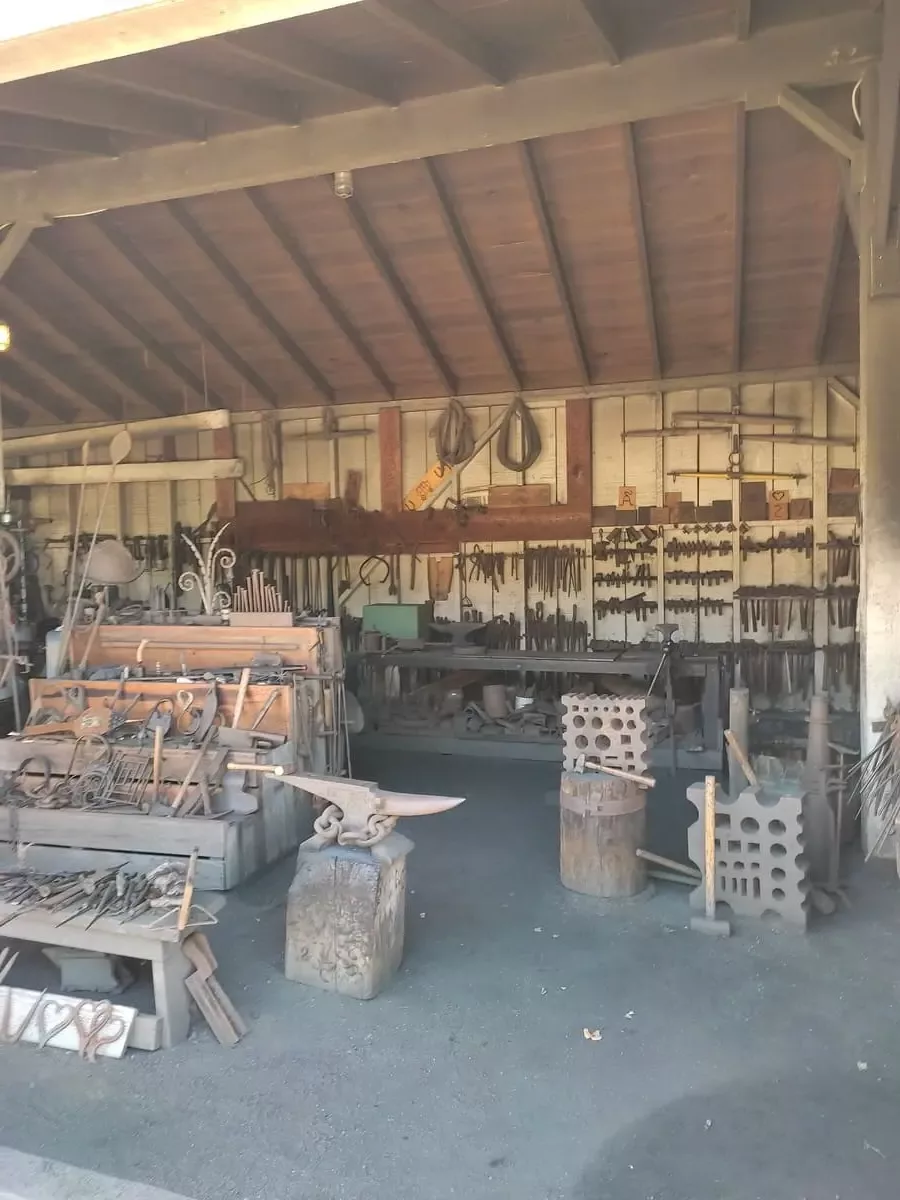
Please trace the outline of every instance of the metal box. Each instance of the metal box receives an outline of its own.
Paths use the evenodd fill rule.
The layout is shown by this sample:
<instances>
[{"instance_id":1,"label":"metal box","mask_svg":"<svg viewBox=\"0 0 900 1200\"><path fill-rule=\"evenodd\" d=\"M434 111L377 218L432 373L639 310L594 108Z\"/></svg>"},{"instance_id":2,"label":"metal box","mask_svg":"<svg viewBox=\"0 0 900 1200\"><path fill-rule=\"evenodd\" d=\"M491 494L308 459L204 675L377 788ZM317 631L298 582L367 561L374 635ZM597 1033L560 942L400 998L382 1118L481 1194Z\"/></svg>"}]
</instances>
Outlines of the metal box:
<instances>
[{"instance_id":1,"label":"metal box","mask_svg":"<svg viewBox=\"0 0 900 1200\"><path fill-rule=\"evenodd\" d=\"M434 618L434 602L415 604L371 604L363 606L363 631L373 631L396 640L428 639L430 635L430 625Z\"/></svg>"}]
</instances>

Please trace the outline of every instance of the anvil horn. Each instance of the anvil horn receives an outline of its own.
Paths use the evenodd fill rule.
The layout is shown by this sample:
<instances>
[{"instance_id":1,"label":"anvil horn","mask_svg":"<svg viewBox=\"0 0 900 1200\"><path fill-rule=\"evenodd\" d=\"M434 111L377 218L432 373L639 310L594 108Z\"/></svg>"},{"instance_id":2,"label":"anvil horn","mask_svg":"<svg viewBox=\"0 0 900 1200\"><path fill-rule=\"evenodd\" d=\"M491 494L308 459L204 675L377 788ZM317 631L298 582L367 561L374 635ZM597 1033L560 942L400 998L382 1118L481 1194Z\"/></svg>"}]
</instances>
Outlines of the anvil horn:
<instances>
[{"instance_id":1,"label":"anvil horn","mask_svg":"<svg viewBox=\"0 0 900 1200\"><path fill-rule=\"evenodd\" d=\"M466 798L421 794L410 794L379 790L376 794L378 810L381 814L400 818L436 814L455 808L464 802Z\"/></svg>"}]
</instances>

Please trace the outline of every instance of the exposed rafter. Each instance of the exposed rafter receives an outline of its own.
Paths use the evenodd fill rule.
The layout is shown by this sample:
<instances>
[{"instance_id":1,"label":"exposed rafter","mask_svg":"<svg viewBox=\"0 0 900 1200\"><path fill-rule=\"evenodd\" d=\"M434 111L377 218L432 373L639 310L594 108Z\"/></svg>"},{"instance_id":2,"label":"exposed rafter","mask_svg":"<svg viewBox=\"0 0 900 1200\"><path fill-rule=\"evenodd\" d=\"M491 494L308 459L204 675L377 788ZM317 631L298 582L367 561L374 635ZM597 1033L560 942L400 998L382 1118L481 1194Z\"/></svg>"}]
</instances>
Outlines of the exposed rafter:
<instances>
[{"instance_id":1,"label":"exposed rafter","mask_svg":"<svg viewBox=\"0 0 900 1200\"><path fill-rule=\"evenodd\" d=\"M872 239L875 247L883 247L892 233L892 215L896 199L896 185L895 181L898 131L898 106L900 102L900 0L884 0L883 53L878 68L878 111L874 151L875 177L873 187Z\"/></svg>"},{"instance_id":2,"label":"exposed rafter","mask_svg":"<svg viewBox=\"0 0 900 1200\"><path fill-rule=\"evenodd\" d=\"M282 74L290 74L299 80L336 87L370 101L387 104L395 103L395 97L389 81L371 68L366 62L348 57L321 44L314 45L305 39L293 39L286 41L282 32L263 27L220 39L217 44L223 44L234 53L267 66L276 66Z\"/></svg>"},{"instance_id":3,"label":"exposed rafter","mask_svg":"<svg viewBox=\"0 0 900 1200\"><path fill-rule=\"evenodd\" d=\"M791 87L784 87L780 92L778 98L778 106L791 116L840 155L851 161L861 156L864 146L863 140L819 107Z\"/></svg>"},{"instance_id":4,"label":"exposed rafter","mask_svg":"<svg viewBox=\"0 0 900 1200\"><path fill-rule=\"evenodd\" d=\"M275 407L278 402L277 393L233 348L229 342L201 315L169 281L165 274L152 264L142 251L107 218L94 218L96 227L109 243L178 314L200 339L214 349L243 381L264 401Z\"/></svg>"},{"instance_id":5,"label":"exposed rafter","mask_svg":"<svg viewBox=\"0 0 900 1200\"><path fill-rule=\"evenodd\" d=\"M735 38L740 41L748 39L752 32L752 20L753 16L752 9L753 0L734 0L734 6L733 25Z\"/></svg>"},{"instance_id":6,"label":"exposed rafter","mask_svg":"<svg viewBox=\"0 0 900 1200\"><path fill-rule=\"evenodd\" d=\"M64 360L58 352L48 353L47 346L60 341L57 330L47 325L32 321L32 328L40 329L45 340L39 342L30 332L27 323L30 315L27 309L13 305L5 293L0 301L14 326L11 360L27 371L28 376L40 386L63 398L64 402L80 411L94 412L104 419L119 420L123 418L123 403L118 391L112 392L84 368L84 354L69 342L61 341L71 349Z\"/></svg>"},{"instance_id":7,"label":"exposed rafter","mask_svg":"<svg viewBox=\"0 0 900 1200\"><path fill-rule=\"evenodd\" d=\"M417 307L408 289L398 273L358 200L352 199L337 201L343 205L352 225L368 256L413 328L424 351L433 369L440 379L447 395L455 395L459 389L459 383L431 332L430 328Z\"/></svg>"},{"instance_id":8,"label":"exposed rafter","mask_svg":"<svg viewBox=\"0 0 900 1200\"><path fill-rule=\"evenodd\" d=\"M3 146L27 149L36 149L56 153L83 156L112 156L115 151L110 135L105 130L25 115L12 114L0 112L0 142Z\"/></svg>"},{"instance_id":9,"label":"exposed rafter","mask_svg":"<svg viewBox=\"0 0 900 1200\"><path fill-rule=\"evenodd\" d=\"M658 378L662 373L659 333L651 277L639 173L632 125L623 128L623 148L629 195L629 204L637 251L637 264L640 276L640 284L644 302L646 325L651 348L652 374Z\"/></svg>"},{"instance_id":10,"label":"exposed rafter","mask_svg":"<svg viewBox=\"0 0 900 1200\"><path fill-rule=\"evenodd\" d=\"M395 392L393 383L380 363L368 347L355 326L324 284L294 235L275 208L260 190L249 190L246 194L248 201L252 204L270 232L293 263L326 311L350 343L358 357L364 362L387 397L393 399Z\"/></svg>"},{"instance_id":11,"label":"exposed rafter","mask_svg":"<svg viewBox=\"0 0 900 1200\"><path fill-rule=\"evenodd\" d=\"M498 354L516 390L521 392L525 385L518 361L496 309L437 165L432 159L425 159L422 165L430 182L434 201L441 216L445 232L454 250L459 265L480 308Z\"/></svg>"},{"instance_id":12,"label":"exposed rafter","mask_svg":"<svg viewBox=\"0 0 900 1200\"><path fill-rule=\"evenodd\" d=\"M22 428L27 426L29 416L33 414L35 406L24 398L16 395L13 389L3 384L2 377L0 377L0 398L2 398L2 427L1 432L9 428Z\"/></svg>"},{"instance_id":13,"label":"exposed rafter","mask_svg":"<svg viewBox=\"0 0 900 1200\"><path fill-rule=\"evenodd\" d=\"M876 12L860 11L763 30L744 43L722 40L629 58L613 70L605 66L527 77L500 89L478 88L405 102L394 108L372 108L304 121L294 128L271 128L220 135L198 145L177 145L124 153L117 160L53 165L34 172L9 172L0 178L0 223L26 217L101 210L329 174L337 170L404 161L622 123L720 105L746 102L749 107L769 107L783 86L799 79L811 86L854 81L880 52L880 18Z\"/></svg>"},{"instance_id":14,"label":"exposed rafter","mask_svg":"<svg viewBox=\"0 0 900 1200\"><path fill-rule=\"evenodd\" d=\"M3 296L3 307L13 316L19 313L25 323L50 342L63 346L66 357L64 371L71 365L74 370L81 364L100 379L112 395L110 399L98 406L116 419L123 419L123 404L128 400L136 401L159 413L167 412L150 386L127 367L114 355L98 349L84 347L84 329L69 317L62 318L57 311L52 318L40 311L31 300L27 300L18 288L12 295L7 287ZM28 355L44 362L50 362L43 350L40 355ZM92 385L95 391L97 386L95 380Z\"/></svg>"},{"instance_id":15,"label":"exposed rafter","mask_svg":"<svg viewBox=\"0 0 900 1200\"><path fill-rule=\"evenodd\" d=\"M11 266L28 242L36 226L28 222L17 222L8 228L0 236L0 280L4 277Z\"/></svg>"},{"instance_id":16,"label":"exposed rafter","mask_svg":"<svg viewBox=\"0 0 900 1200\"><path fill-rule=\"evenodd\" d=\"M861 408L861 402L860 395L837 377L830 377L827 382L829 389L842 399L852 408L858 413Z\"/></svg>"},{"instance_id":17,"label":"exposed rafter","mask_svg":"<svg viewBox=\"0 0 900 1200\"><path fill-rule=\"evenodd\" d=\"M19 36L6 38L0 45L0 81L43 75L68 68L139 53L358 2L354 0L230 0L226 3L210 3L205 0L133 0L129 3L105 7L104 12L44 28L47 5L35 5L36 19L32 24L17 10L17 25L22 31ZM57 5L58 13L64 12L64 5Z\"/></svg>"},{"instance_id":18,"label":"exposed rafter","mask_svg":"<svg viewBox=\"0 0 900 1200\"><path fill-rule=\"evenodd\" d=\"M746 111L739 105L734 108L734 161L733 226L734 241L733 250L732 333L731 369L736 372L740 371L742 358L743 298L745 231L744 211L745 207L746 144Z\"/></svg>"},{"instance_id":19,"label":"exposed rafter","mask_svg":"<svg viewBox=\"0 0 900 1200\"><path fill-rule=\"evenodd\" d=\"M5 391L12 389L18 398L32 405L52 423L58 422L71 423L76 419L76 411L54 393L34 380L14 357L13 353L5 353L0 360L0 386Z\"/></svg>"},{"instance_id":20,"label":"exposed rafter","mask_svg":"<svg viewBox=\"0 0 900 1200\"><path fill-rule=\"evenodd\" d=\"M333 389L325 377L231 262L202 227L199 222L181 202L171 201L167 207L171 215L265 331L305 375L316 392L328 403L333 403L335 397Z\"/></svg>"},{"instance_id":21,"label":"exposed rafter","mask_svg":"<svg viewBox=\"0 0 900 1200\"><path fill-rule=\"evenodd\" d=\"M842 195L839 189L835 197L835 217L823 283L822 294L813 345L813 362L819 364L824 361L824 353L830 316L833 304L837 278L847 225L847 220Z\"/></svg>"},{"instance_id":22,"label":"exposed rafter","mask_svg":"<svg viewBox=\"0 0 900 1200\"><path fill-rule=\"evenodd\" d=\"M603 61L609 64L617 64L621 57L618 35L610 7L609 0L577 0L581 7L591 19L595 30L595 39L598 43L602 54Z\"/></svg>"},{"instance_id":23,"label":"exposed rafter","mask_svg":"<svg viewBox=\"0 0 900 1200\"><path fill-rule=\"evenodd\" d=\"M196 105L214 112L224 112L276 124L294 124L299 118L299 109L293 98L274 89L221 75L160 63L129 59L108 63L102 63L80 71L79 76L174 101Z\"/></svg>"},{"instance_id":24,"label":"exposed rafter","mask_svg":"<svg viewBox=\"0 0 900 1200\"><path fill-rule=\"evenodd\" d=\"M0 112L13 113L157 138L168 141L199 140L205 136L204 120L184 106L158 99L120 91L111 104L109 90L86 81L62 80L52 77L18 81L0 86Z\"/></svg>"},{"instance_id":25,"label":"exposed rafter","mask_svg":"<svg viewBox=\"0 0 900 1200\"><path fill-rule=\"evenodd\" d=\"M104 290L90 277L77 268L70 257L62 254L54 248L47 238L32 241L30 251L44 258L72 284L136 341L140 347L165 367L204 402L219 407L224 407L224 401L204 386L204 381L192 371L170 350L156 339L115 300L106 294Z\"/></svg>"},{"instance_id":26,"label":"exposed rafter","mask_svg":"<svg viewBox=\"0 0 900 1200\"><path fill-rule=\"evenodd\" d=\"M475 71L485 82L503 84L508 77L497 51L487 45L450 14L431 0L366 0L366 7L392 25L438 49L441 53Z\"/></svg>"},{"instance_id":27,"label":"exposed rafter","mask_svg":"<svg viewBox=\"0 0 900 1200\"><path fill-rule=\"evenodd\" d=\"M519 148L520 161L532 208L539 228L542 241L582 380L587 384L591 379L590 361L574 298L564 265L563 258L553 223L549 204L533 148L528 142L523 142Z\"/></svg>"}]
</instances>

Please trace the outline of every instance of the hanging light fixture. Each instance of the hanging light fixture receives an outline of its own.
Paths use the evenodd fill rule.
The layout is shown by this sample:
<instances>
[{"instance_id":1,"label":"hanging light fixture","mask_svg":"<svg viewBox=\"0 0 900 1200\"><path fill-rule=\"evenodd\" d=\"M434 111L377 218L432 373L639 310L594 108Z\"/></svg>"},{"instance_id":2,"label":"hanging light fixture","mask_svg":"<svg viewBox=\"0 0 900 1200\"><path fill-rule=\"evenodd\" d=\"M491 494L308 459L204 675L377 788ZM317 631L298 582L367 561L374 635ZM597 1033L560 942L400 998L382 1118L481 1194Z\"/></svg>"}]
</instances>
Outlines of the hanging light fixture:
<instances>
[{"instance_id":1,"label":"hanging light fixture","mask_svg":"<svg viewBox=\"0 0 900 1200\"><path fill-rule=\"evenodd\" d=\"M0 322L0 353L8 351L11 347L11 330L9 325L4 322Z\"/></svg>"},{"instance_id":2,"label":"hanging light fixture","mask_svg":"<svg viewBox=\"0 0 900 1200\"><path fill-rule=\"evenodd\" d=\"M333 187L335 195L342 199L349 199L353 196L354 192L353 176L351 170L343 170L334 172L333 181Z\"/></svg>"}]
</instances>

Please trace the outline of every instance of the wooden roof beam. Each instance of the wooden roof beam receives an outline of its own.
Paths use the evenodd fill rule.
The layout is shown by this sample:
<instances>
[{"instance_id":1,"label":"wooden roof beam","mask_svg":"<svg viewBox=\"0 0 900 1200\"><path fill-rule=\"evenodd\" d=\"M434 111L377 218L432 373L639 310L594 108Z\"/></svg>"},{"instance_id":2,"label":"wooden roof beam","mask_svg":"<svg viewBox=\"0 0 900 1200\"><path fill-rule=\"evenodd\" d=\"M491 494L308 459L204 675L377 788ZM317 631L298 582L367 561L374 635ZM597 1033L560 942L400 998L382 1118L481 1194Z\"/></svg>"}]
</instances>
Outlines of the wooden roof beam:
<instances>
[{"instance_id":1,"label":"wooden roof beam","mask_svg":"<svg viewBox=\"0 0 900 1200\"><path fill-rule=\"evenodd\" d=\"M132 267L178 314L181 320L204 342L214 349L259 398L274 407L278 405L278 396L274 389L235 351L231 345L189 302L169 281L165 274L153 265L143 252L108 219L94 217L95 225L109 243Z\"/></svg>"},{"instance_id":2,"label":"wooden roof beam","mask_svg":"<svg viewBox=\"0 0 900 1200\"><path fill-rule=\"evenodd\" d=\"M394 27L430 45L447 57L476 72L485 83L503 84L509 76L501 62L499 54L466 28L445 10L430 0L366 0L366 7Z\"/></svg>"},{"instance_id":3,"label":"wooden roof beam","mask_svg":"<svg viewBox=\"0 0 900 1200\"><path fill-rule=\"evenodd\" d=\"M358 0L230 0L226 3L211 4L206 0L126 0L103 15L78 18L78 5L69 0L68 5L56 5L68 10L68 21L50 24L38 6L32 26L19 36L0 40L0 82L41 75L82 65L136 54L353 3ZM19 27L25 20L17 13Z\"/></svg>"},{"instance_id":4,"label":"wooden roof beam","mask_svg":"<svg viewBox=\"0 0 900 1200\"><path fill-rule=\"evenodd\" d=\"M389 81L362 59L351 58L320 44L313 45L307 40L295 39L287 40L281 31L263 27L219 39L219 43L238 55L266 66L275 66L305 83L323 84L338 88L378 104L395 104L394 91Z\"/></svg>"},{"instance_id":5,"label":"wooden roof beam","mask_svg":"<svg viewBox=\"0 0 900 1200\"><path fill-rule=\"evenodd\" d=\"M640 181L635 145L633 127L629 125L623 129L625 165L628 183L630 210L637 250L637 263L640 276L640 286L644 301L645 317L651 352L652 375L659 378L662 373L659 332L651 277Z\"/></svg>"},{"instance_id":6,"label":"wooden roof beam","mask_svg":"<svg viewBox=\"0 0 900 1200\"><path fill-rule=\"evenodd\" d=\"M34 380L14 357L13 352L8 352L0 358L0 390L7 391L11 389L20 399L31 405L51 423L72 423L76 417L75 410Z\"/></svg>"},{"instance_id":7,"label":"wooden roof beam","mask_svg":"<svg viewBox=\"0 0 900 1200\"><path fill-rule=\"evenodd\" d=\"M137 59L128 59L110 63L101 63L79 71L78 77L176 102L199 106L216 114L221 112L274 124L294 124L299 118L299 108L293 97L276 89L209 72L156 62L148 62ZM110 97L110 104L115 104L115 92Z\"/></svg>"},{"instance_id":8,"label":"wooden roof beam","mask_svg":"<svg viewBox=\"0 0 900 1200\"><path fill-rule=\"evenodd\" d=\"M502 88L479 88L403 102L395 108L371 108L303 121L293 128L269 128L216 136L199 145L185 144L131 151L112 161L51 165L33 172L7 172L0 176L0 223L24 217L88 212L330 174L337 170L379 165L630 122L707 107L744 103L750 108L770 107L785 84L825 85L854 81L880 53L880 17L875 11L859 11L762 30L745 42L719 40L629 58L614 70L600 66L522 78Z\"/></svg>"},{"instance_id":9,"label":"wooden roof beam","mask_svg":"<svg viewBox=\"0 0 900 1200\"><path fill-rule=\"evenodd\" d=\"M579 373L585 383L591 382L591 370L590 359L571 287L566 273L562 254L553 224L550 207L533 148L528 142L523 142L519 148L520 161L532 209L536 219L569 336L575 355Z\"/></svg>"},{"instance_id":10,"label":"wooden roof beam","mask_svg":"<svg viewBox=\"0 0 900 1200\"><path fill-rule=\"evenodd\" d=\"M122 399L117 393L112 393L86 373L72 354L62 362L58 354L47 354L46 343L40 343L23 331L25 322L17 320L13 328L13 345L9 355L12 361L25 370L33 385L45 389L45 394L63 398L63 411L78 412L94 413L102 420L118 420L122 418ZM5 296L0 299L6 310L13 313Z\"/></svg>"},{"instance_id":11,"label":"wooden roof beam","mask_svg":"<svg viewBox=\"0 0 900 1200\"><path fill-rule=\"evenodd\" d=\"M3 232L0 241L0 280L4 277L16 259L28 242L36 226L30 222L15 222Z\"/></svg>"},{"instance_id":12,"label":"wooden roof beam","mask_svg":"<svg viewBox=\"0 0 900 1200\"><path fill-rule=\"evenodd\" d=\"M579 4L592 21L595 32L595 39L599 44L603 61L611 65L618 64L621 59L618 36L610 9L609 0L578 0Z\"/></svg>"},{"instance_id":13,"label":"wooden roof beam","mask_svg":"<svg viewBox=\"0 0 900 1200\"><path fill-rule=\"evenodd\" d=\"M894 232L892 227L896 201L897 186L895 181L898 132L898 107L900 103L900 0L884 0L883 54L877 72L877 123L874 142L874 162L872 240L875 247L883 247Z\"/></svg>"},{"instance_id":14,"label":"wooden roof beam","mask_svg":"<svg viewBox=\"0 0 900 1200\"><path fill-rule=\"evenodd\" d=\"M315 391L329 404L334 403L335 393L325 377L248 283L244 279L242 275L206 232L199 222L181 202L173 201L167 205L170 214L264 330L305 375Z\"/></svg>"},{"instance_id":15,"label":"wooden roof beam","mask_svg":"<svg viewBox=\"0 0 900 1200\"><path fill-rule=\"evenodd\" d=\"M198 140L205 136L204 120L184 106L156 98L118 91L111 103L109 89L85 81L63 80L52 77L20 81L0 85L0 112L41 118L173 141Z\"/></svg>"},{"instance_id":16,"label":"wooden roof beam","mask_svg":"<svg viewBox=\"0 0 900 1200\"><path fill-rule=\"evenodd\" d=\"M115 154L115 148L109 133L105 130L27 115L12 114L0 111L0 144L9 147L38 150L69 155L90 156L111 156Z\"/></svg>"},{"instance_id":17,"label":"wooden roof beam","mask_svg":"<svg viewBox=\"0 0 900 1200\"><path fill-rule=\"evenodd\" d=\"M736 372L740 371L742 360L744 256L745 242L745 220L746 136L746 113L742 106L735 106L734 153L733 236L733 269L731 369Z\"/></svg>"},{"instance_id":18,"label":"wooden roof beam","mask_svg":"<svg viewBox=\"0 0 900 1200\"><path fill-rule=\"evenodd\" d=\"M838 187L835 198L835 216L823 283L822 293L813 345L813 362L819 364L823 362L826 340L847 224L847 220L842 191Z\"/></svg>"},{"instance_id":19,"label":"wooden roof beam","mask_svg":"<svg viewBox=\"0 0 900 1200\"><path fill-rule=\"evenodd\" d=\"M121 328L148 354L159 362L202 401L218 407L225 407L224 401L204 385L204 381L186 366L175 354L146 331L143 326L126 311L119 302L113 299L91 278L75 267L69 259L54 248L46 238L32 241L30 252L44 258L74 286Z\"/></svg>"},{"instance_id":20,"label":"wooden roof beam","mask_svg":"<svg viewBox=\"0 0 900 1200\"><path fill-rule=\"evenodd\" d=\"M459 265L476 300L487 325L496 350L516 390L521 391L525 386L520 366L494 304L443 179L434 160L425 159L423 166L429 181L434 202L440 214L445 233L452 246Z\"/></svg>"},{"instance_id":21,"label":"wooden roof beam","mask_svg":"<svg viewBox=\"0 0 900 1200\"><path fill-rule=\"evenodd\" d=\"M383 281L411 325L432 368L438 376L447 395L455 395L459 390L459 382L442 352L427 323L417 307L408 288L395 268L391 259L378 237L358 199L352 197L338 202L343 205L352 225L370 260L379 273Z\"/></svg>"},{"instance_id":22,"label":"wooden roof beam","mask_svg":"<svg viewBox=\"0 0 900 1200\"><path fill-rule=\"evenodd\" d=\"M122 406L127 398L136 399L161 415L167 411L153 391L146 383L118 361L114 355L93 349L85 349L83 327L56 314L50 319L18 290L12 293L6 287L2 299L2 308L13 318L18 313L24 324L35 330L49 341L65 347L66 364L83 364L93 371L111 393L111 397L106 403L97 403L100 410L117 419L123 419ZM40 361L49 363L49 356L34 354ZM12 338L19 340L14 328ZM116 402L112 397L124 397Z\"/></svg>"},{"instance_id":23,"label":"wooden roof beam","mask_svg":"<svg viewBox=\"0 0 900 1200\"><path fill-rule=\"evenodd\" d=\"M35 406L16 394L15 390L3 384L2 378L0 378L0 398L2 402L0 428L0 435L9 428L17 429L26 427L29 417L33 415Z\"/></svg>"},{"instance_id":24,"label":"wooden roof beam","mask_svg":"<svg viewBox=\"0 0 900 1200\"><path fill-rule=\"evenodd\" d=\"M365 364L380 387L388 398L393 399L395 394L395 386L348 316L322 281L294 235L275 208L260 190L254 189L246 193L247 199L254 207L267 228L300 273L323 307L351 345L358 356Z\"/></svg>"},{"instance_id":25,"label":"wooden roof beam","mask_svg":"<svg viewBox=\"0 0 900 1200\"><path fill-rule=\"evenodd\" d=\"M778 98L778 106L843 157L852 162L861 157L864 146L864 141L792 87L784 87L780 92Z\"/></svg>"},{"instance_id":26,"label":"wooden roof beam","mask_svg":"<svg viewBox=\"0 0 900 1200\"><path fill-rule=\"evenodd\" d=\"M752 0L734 0L733 27L735 38L739 41L743 41L749 38L752 32Z\"/></svg>"}]
</instances>

